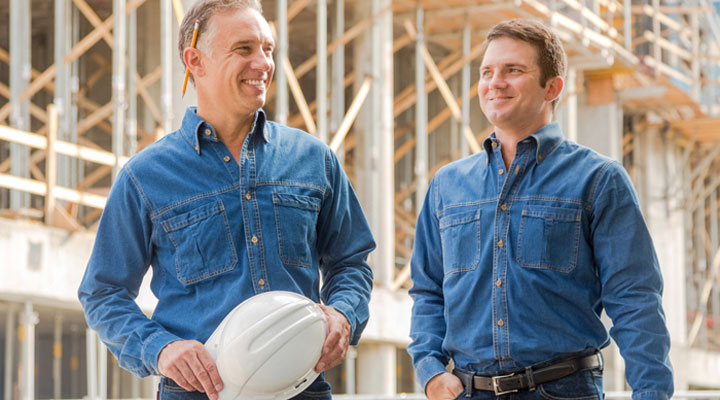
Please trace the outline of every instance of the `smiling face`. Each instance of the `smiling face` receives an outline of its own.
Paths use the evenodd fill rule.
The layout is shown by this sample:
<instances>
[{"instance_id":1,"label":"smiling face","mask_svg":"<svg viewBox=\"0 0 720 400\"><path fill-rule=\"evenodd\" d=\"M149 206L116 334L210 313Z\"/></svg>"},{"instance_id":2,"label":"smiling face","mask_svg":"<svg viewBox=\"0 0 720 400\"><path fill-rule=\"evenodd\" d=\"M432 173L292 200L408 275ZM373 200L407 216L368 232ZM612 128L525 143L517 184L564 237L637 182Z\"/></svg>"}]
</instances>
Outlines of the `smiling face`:
<instances>
[{"instance_id":1,"label":"smiling face","mask_svg":"<svg viewBox=\"0 0 720 400\"><path fill-rule=\"evenodd\" d=\"M266 96L275 68L272 56L274 44L269 25L259 12L251 8L215 13L210 19L211 26L205 40L198 44L199 49L203 52L201 69L195 72L195 77L198 94L199 106L215 114L235 115L239 114L247 116L252 115L265 104Z\"/></svg>"},{"instance_id":2,"label":"smiling face","mask_svg":"<svg viewBox=\"0 0 720 400\"><path fill-rule=\"evenodd\" d=\"M499 131L522 137L529 135L552 120L552 102L559 94L562 88L562 77L549 78L543 88L540 83L541 74L536 47L527 42L507 37L499 37L489 42L480 69L481 77L478 86L479 99L481 108L488 119Z\"/></svg>"}]
</instances>

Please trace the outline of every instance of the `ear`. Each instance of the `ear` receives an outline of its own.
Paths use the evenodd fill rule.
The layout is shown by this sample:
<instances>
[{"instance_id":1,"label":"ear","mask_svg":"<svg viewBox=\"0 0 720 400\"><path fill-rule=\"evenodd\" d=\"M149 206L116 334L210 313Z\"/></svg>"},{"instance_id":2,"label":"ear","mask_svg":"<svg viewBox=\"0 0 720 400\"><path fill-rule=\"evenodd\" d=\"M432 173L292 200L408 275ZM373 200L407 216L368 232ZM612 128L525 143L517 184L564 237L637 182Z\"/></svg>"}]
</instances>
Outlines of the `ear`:
<instances>
[{"instance_id":1,"label":"ear","mask_svg":"<svg viewBox=\"0 0 720 400\"><path fill-rule=\"evenodd\" d=\"M558 76L548 79L546 86L547 92L546 90L545 100L550 102L556 99L561 93L564 86L564 81L562 77Z\"/></svg>"},{"instance_id":2,"label":"ear","mask_svg":"<svg viewBox=\"0 0 720 400\"><path fill-rule=\"evenodd\" d=\"M188 68L194 79L196 79L205 75L205 70L203 60L203 54L199 49L195 48L187 47L183 52L183 59L187 68Z\"/></svg>"}]
</instances>

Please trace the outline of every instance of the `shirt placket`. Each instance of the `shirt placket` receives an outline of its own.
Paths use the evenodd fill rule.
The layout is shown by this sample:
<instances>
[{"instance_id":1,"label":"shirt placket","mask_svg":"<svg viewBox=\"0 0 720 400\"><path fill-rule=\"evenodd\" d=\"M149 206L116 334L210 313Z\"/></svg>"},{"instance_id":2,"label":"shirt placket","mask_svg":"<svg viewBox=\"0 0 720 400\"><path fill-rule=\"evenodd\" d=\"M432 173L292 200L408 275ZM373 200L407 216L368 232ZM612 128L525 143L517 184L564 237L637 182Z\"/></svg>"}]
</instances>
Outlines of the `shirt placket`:
<instances>
[{"instance_id":1,"label":"shirt placket","mask_svg":"<svg viewBox=\"0 0 720 400\"><path fill-rule=\"evenodd\" d=\"M248 255L251 275L254 290L256 294L264 292L269 290L267 271L265 267L264 254L264 239L262 233L259 206L256 194L256 190L257 178L256 180L257 165L254 148L252 140L252 135L248 135L241 151L241 174L242 178L241 187L241 196L246 244Z\"/></svg>"},{"instance_id":2,"label":"shirt placket","mask_svg":"<svg viewBox=\"0 0 720 400\"><path fill-rule=\"evenodd\" d=\"M509 312L506 281L507 277L508 261L509 229L512 198L521 163L522 157L518 152L508 169L505 168L499 145L492 147L497 150L493 152L493 164L498 175L497 186L498 199L496 204L494 234L494 251L495 255L493 269L493 338L496 356L501 369L510 369L515 367L510 354Z\"/></svg>"}]
</instances>

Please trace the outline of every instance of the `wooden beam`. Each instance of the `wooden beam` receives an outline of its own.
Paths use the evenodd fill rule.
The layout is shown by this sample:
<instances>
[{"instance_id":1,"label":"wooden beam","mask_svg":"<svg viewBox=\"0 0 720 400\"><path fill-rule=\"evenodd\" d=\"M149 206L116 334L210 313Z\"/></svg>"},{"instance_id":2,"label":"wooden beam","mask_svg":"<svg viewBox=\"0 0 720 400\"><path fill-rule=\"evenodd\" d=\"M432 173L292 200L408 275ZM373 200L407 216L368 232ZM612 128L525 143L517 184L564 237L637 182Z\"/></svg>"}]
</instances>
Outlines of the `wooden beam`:
<instances>
[{"instance_id":1,"label":"wooden beam","mask_svg":"<svg viewBox=\"0 0 720 400\"><path fill-rule=\"evenodd\" d=\"M330 148L336 153L353 123L358 115L359 111L367 97L372 83L372 76L367 75L364 80L358 92L355 96L338 129L330 144Z\"/></svg>"},{"instance_id":2,"label":"wooden beam","mask_svg":"<svg viewBox=\"0 0 720 400\"><path fill-rule=\"evenodd\" d=\"M450 108L455 119L459 122L462 120L460 108L455 101L453 94L443 78L427 48L423 45L421 48L421 54L428 70L435 81L442 96L446 103ZM482 151L482 150L470 128L466 126L462 133L465 137L471 150L475 153ZM406 20L404 26L411 37L416 37L415 29L410 20Z\"/></svg>"},{"instance_id":3,"label":"wooden beam","mask_svg":"<svg viewBox=\"0 0 720 400\"><path fill-rule=\"evenodd\" d=\"M172 0L172 4L178 25L180 25L181 24L184 17L184 12L182 2L181 0Z\"/></svg>"},{"instance_id":4,"label":"wooden beam","mask_svg":"<svg viewBox=\"0 0 720 400\"><path fill-rule=\"evenodd\" d=\"M57 153L104 165L115 165L115 155L110 152L90 148L67 142L57 141L55 145ZM22 144L27 146L44 150L47 148L47 138L39 135L19 130L5 126L0 126L0 140ZM120 157L119 164L124 165L129 158L127 157Z\"/></svg>"},{"instance_id":5,"label":"wooden beam","mask_svg":"<svg viewBox=\"0 0 720 400\"><path fill-rule=\"evenodd\" d=\"M104 208L107 198L104 196L83 192L59 186L55 186L54 193L56 198L62 200L76 203L90 207L99 208ZM37 195L44 196L47 190L45 182L26 178L21 178L6 174L0 172L0 187L22 191Z\"/></svg>"},{"instance_id":6,"label":"wooden beam","mask_svg":"<svg viewBox=\"0 0 720 400\"><path fill-rule=\"evenodd\" d=\"M313 135L317 135L317 128L313 119L312 114L309 109L308 105L289 59L286 55L282 61L282 67L284 68L287 78L287 82L297 106L304 120L307 131Z\"/></svg>"}]
</instances>

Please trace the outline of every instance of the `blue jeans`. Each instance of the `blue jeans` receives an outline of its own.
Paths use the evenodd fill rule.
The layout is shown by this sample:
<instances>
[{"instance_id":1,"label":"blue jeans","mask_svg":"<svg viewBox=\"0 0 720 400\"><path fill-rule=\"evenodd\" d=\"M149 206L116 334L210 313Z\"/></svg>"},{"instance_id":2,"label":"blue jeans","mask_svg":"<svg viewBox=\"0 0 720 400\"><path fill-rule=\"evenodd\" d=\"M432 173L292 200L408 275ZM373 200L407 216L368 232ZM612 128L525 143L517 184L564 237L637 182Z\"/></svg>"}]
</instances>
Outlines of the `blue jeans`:
<instances>
[{"instance_id":1,"label":"blue jeans","mask_svg":"<svg viewBox=\"0 0 720 400\"><path fill-rule=\"evenodd\" d=\"M462 399L475 400L493 399L504 400L565 400L569 399L576 400L600 400L604 399L603 390L602 372L599 368L592 370L586 370L580 371L566 377L553 381L538 385L536 390L525 390L513 393L497 396L492 392L480 390L474 390L472 396L466 398L466 391L455 399L462 400Z\"/></svg>"},{"instance_id":2,"label":"blue jeans","mask_svg":"<svg viewBox=\"0 0 720 400\"><path fill-rule=\"evenodd\" d=\"M205 394L197 391L190 392L186 391L169 378L162 378L159 387L159 400L207 400L208 398ZM289 400L332 400L330 384L325 381L321 374L307 389L300 394Z\"/></svg>"}]
</instances>

